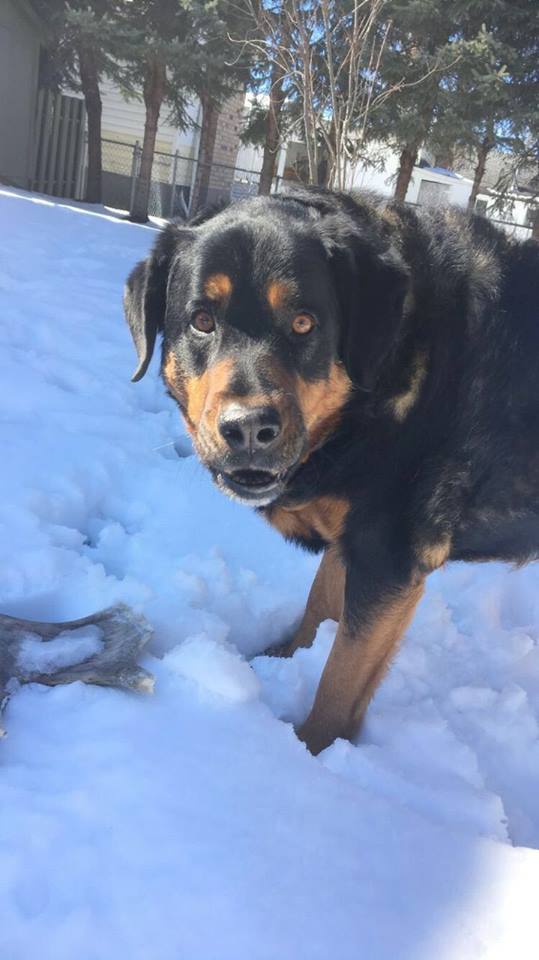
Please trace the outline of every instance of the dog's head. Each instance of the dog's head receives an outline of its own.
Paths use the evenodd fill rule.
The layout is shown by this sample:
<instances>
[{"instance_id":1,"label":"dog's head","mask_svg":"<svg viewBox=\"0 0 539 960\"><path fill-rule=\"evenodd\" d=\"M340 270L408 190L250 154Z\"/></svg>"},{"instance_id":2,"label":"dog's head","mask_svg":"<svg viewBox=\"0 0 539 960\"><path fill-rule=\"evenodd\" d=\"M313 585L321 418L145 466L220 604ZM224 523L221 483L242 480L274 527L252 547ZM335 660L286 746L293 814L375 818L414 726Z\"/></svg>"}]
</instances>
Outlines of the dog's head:
<instances>
[{"instance_id":1,"label":"dog's head","mask_svg":"<svg viewBox=\"0 0 539 960\"><path fill-rule=\"evenodd\" d=\"M163 334L162 374L172 396L177 400L199 456L223 491L255 506L265 506L281 495L297 467L333 433L356 386L370 391L400 329L407 278L405 267L380 230L373 229L373 209L366 216L352 200L305 191L296 195L245 201L185 227L170 225L160 235L150 256L135 267L126 284L125 309L140 361L133 380L142 378L150 361L158 332Z\"/></svg>"}]
</instances>

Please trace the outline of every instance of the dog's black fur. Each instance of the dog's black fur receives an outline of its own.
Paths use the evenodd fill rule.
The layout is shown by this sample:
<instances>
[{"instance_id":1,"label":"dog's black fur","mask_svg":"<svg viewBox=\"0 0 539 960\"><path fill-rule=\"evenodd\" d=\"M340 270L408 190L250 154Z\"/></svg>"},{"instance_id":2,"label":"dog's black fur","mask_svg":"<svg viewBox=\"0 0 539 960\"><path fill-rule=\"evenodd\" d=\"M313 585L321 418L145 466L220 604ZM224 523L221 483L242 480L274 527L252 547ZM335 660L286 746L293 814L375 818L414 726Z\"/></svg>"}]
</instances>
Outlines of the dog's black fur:
<instances>
[{"instance_id":1,"label":"dog's black fur","mask_svg":"<svg viewBox=\"0 0 539 960\"><path fill-rule=\"evenodd\" d=\"M259 508L283 532L311 550L337 545L346 571L344 616L349 625L371 622L385 601L447 560L504 560L523 563L539 555L539 246L533 241L514 243L484 219L452 209L417 210L373 197L304 189L285 195L244 201L184 226L170 226L161 234L150 257L135 268L128 281L125 306L140 359L136 379L145 372L158 333L163 334L163 367L167 384L185 414L200 455L222 488ZM240 425L240 449L230 447L222 424L231 403L237 417L255 396L258 435L268 422L270 443L253 451L250 433ZM347 505L334 533L306 516L301 524L280 523L280 508L293 510L320 501ZM209 335L189 326L193 315L200 309L209 312L217 327ZM314 318L315 328L308 334L296 334L290 324L298 313ZM205 293L208 277L216 275L231 282L208 300ZM222 382L208 394L207 376L221 364ZM257 483L269 477L270 490L259 495ZM189 414L190 405L204 410L198 420ZM274 284L276 306L270 306L268 290ZM318 407L316 425L308 425L314 405Z\"/></svg>"}]
</instances>

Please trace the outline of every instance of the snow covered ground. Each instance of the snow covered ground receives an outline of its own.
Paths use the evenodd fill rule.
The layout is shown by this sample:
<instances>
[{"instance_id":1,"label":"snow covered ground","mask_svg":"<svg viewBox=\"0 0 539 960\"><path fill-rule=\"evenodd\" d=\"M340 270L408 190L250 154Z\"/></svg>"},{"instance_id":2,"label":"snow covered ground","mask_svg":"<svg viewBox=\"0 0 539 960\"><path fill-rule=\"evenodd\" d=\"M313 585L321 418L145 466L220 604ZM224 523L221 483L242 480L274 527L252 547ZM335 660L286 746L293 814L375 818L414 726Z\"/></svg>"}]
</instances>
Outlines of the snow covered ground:
<instances>
[{"instance_id":1,"label":"snow covered ground","mask_svg":"<svg viewBox=\"0 0 539 960\"><path fill-rule=\"evenodd\" d=\"M537 960L539 935L539 569L456 565L434 575L398 658L374 700L358 744L338 742L315 760L295 738L291 724L306 715L335 627L324 623L313 648L285 661L255 658L299 614L317 562L286 544L254 514L219 495L193 456L175 409L153 371L137 386L128 381L136 361L120 307L125 274L153 241L155 232L100 213L4 189L0 193L0 611L29 618L57 620L81 617L120 599L143 611L155 627L155 644L143 663L158 680L153 698L80 685L20 688L3 717L9 734L0 744L0 958L6 960L227 960Z\"/></svg>"}]
</instances>

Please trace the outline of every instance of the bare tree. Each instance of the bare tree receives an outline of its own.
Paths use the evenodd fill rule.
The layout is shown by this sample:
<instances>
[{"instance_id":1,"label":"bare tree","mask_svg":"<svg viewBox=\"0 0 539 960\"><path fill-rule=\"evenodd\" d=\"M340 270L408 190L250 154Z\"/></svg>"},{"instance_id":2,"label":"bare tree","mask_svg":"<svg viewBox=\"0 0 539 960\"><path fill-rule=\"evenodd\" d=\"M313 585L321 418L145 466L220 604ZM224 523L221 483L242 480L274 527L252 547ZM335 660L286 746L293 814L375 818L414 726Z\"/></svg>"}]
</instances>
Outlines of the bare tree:
<instances>
[{"instance_id":1,"label":"bare tree","mask_svg":"<svg viewBox=\"0 0 539 960\"><path fill-rule=\"evenodd\" d=\"M281 121L283 108L287 98L286 83L286 73L279 57L273 56L270 62L270 82L268 111L266 118L264 151L258 191L261 195L270 193L276 171L277 157L281 143ZM266 17L272 17L272 33L271 38L278 47L288 44L289 38L286 31L289 24L288 17L284 17L285 9L285 3L291 0L284 0L274 12L269 8L266 12Z\"/></svg>"},{"instance_id":2,"label":"bare tree","mask_svg":"<svg viewBox=\"0 0 539 960\"><path fill-rule=\"evenodd\" d=\"M380 66L391 25L383 16L386 0L352 0L348 3L323 0L313 4L310 0L279 0L273 5L251 3L254 31L242 42L252 47L260 57L272 65L272 80L268 123L271 127L273 141L277 142L276 127L284 95L296 110L306 148L309 183L319 182L322 157L328 162L325 180L330 187L344 189L365 147L365 132L369 115L402 85L402 81L389 87L380 82ZM272 101L277 97L279 110Z\"/></svg>"},{"instance_id":3,"label":"bare tree","mask_svg":"<svg viewBox=\"0 0 539 960\"><path fill-rule=\"evenodd\" d=\"M266 118L264 150L258 192L261 196L270 194L276 170L278 150L281 144L280 125L282 109L286 99L285 78L282 68L277 63L273 63L271 68L268 112Z\"/></svg>"}]
</instances>

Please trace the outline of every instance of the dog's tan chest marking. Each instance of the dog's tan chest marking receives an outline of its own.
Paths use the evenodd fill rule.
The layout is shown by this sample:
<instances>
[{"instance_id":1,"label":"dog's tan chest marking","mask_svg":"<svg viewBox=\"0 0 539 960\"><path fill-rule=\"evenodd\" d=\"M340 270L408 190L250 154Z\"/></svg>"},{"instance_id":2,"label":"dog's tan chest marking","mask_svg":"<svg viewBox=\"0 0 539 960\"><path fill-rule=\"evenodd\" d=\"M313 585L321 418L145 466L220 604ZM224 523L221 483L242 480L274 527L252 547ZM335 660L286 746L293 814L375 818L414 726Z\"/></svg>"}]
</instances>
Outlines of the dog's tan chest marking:
<instances>
[{"instance_id":1,"label":"dog's tan chest marking","mask_svg":"<svg viewBox=\"0 0 539 960\"><path fill-rule=\"evenodd\" d=\"M389 407L395 418L399 422L403 422L406 417L419 398L420 393L427 374L427 362L425 353L421 351L415 357L412 367L409 383L406 389L389 400Z\"/></svg>"},{"instance_id":2,"label":"dog's tan chest marking","mask_svg":"<svg viewBox=\"0 0 539 960\"><path fill-rule=\"evenodd\" d=\"M332 543L338 540L343 531L349 509L349 503L346 499L330 496L323 496L314 499L305 504L292 507L277 506L269 508L266 512L266 518L284 537L291 538L309 539L316 535L328 543Z\"/></svg>"},{"instance_id":3,"label":"dog's tan chest marking","mask_svg":"<svg viewBox=\"0 0 539 960\"><path fill-rule=\"evenodd\" d=\"M421 544L416 550L416 554L420 565L420 569L425 573L429 573L441 567L449 558L451 550L451 536L445 535L435 542Z\"/></svg>"}]
</instances>

